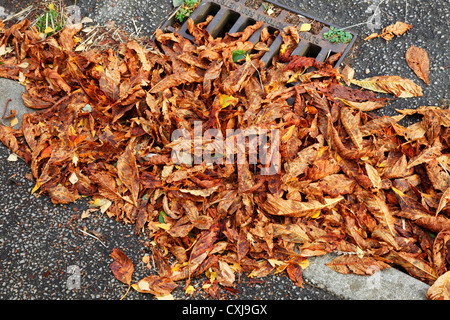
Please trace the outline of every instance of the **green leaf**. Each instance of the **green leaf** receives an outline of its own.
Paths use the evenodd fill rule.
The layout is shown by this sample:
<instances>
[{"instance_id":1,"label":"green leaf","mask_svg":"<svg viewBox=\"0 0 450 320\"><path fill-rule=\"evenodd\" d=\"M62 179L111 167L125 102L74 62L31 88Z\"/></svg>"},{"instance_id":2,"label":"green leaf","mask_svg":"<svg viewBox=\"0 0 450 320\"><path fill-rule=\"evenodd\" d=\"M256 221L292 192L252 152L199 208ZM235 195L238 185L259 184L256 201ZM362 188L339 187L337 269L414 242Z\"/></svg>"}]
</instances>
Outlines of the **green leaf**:
<instances>
[{"instance_id":1,"label":"green leaf","mask_svg":"<svg viewBox=\"0 0 450 320\"><path fill-rule=\"evenodd\" d=\"M164 216L167 216L167 214L162 210L159 215L158 218L159 222L161 223L165 223Z\"/></svg>"},{"instance_id":2,"label":"green leaf","mask_svg":"<svg viewBox=\"0 0 450 320\"><path fill-rule=\"evenodd\" d=\"M234 50L232 53L232 61L236 63L238 61L246 58L246 51L242 50Z\"/></svg>"}]
</instances>

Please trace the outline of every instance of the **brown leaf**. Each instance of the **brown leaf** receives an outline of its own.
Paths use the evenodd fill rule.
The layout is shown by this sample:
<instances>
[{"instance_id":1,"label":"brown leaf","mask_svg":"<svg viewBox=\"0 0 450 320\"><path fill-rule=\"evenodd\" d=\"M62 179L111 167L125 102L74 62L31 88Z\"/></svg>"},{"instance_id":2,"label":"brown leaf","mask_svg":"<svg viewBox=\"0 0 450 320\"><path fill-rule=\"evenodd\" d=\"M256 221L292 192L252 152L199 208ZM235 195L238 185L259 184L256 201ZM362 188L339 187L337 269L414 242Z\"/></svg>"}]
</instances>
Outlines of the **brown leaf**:
<instances>
[{"instance_id":1,"label":"brown leaf","mask_svg":"<svg viewBox=\"0 0 450 320\"><path fill-rule=\"evenodd\" d=\"M395 220L389 208L384 200L378 196L369 192L365 192L357 195L362 198L361 200L365 203L368 209L372 214L379 222L382 225L388 229L392 236L396 236L395 225Z\"/></svg>"},{"instance_id":2,"label":"brown leaf","mask_svg":"<svg viewBox=\"0 0 450 320\"><path fill-rule=\"evenodd\" d=\"M444 229L439 232L434 240L432 251L432 256L433 264L435 268L438 275L441 275L447 271L450 259L450 229Z\"/></svg>"},{"instance_id":3,"label":"brown leaf","mask_svg":"<svg viewBox=\"0 0 450 320\"><path fill-rule=\"evenodd\" d=\"M127 187L131 194L131 198L135 206L137 206L137 200L138 198L140 185L139 180L138 170L134 153L130 145L120 156L117 162L117 168L118 176L121 181Z\"/></svg>"},{"instance_id":4,"label":"brown leaf","mask_svg":"<svg viewBox=\"0 0 450 320\"><path fill-rule=\"evenodd\" d=\"M241 91L245 86L251 77L256 71L255 67L255 63L248 59L244 64L240 65L237 69L232 71L224 80L222 84L223 88L223 92L228 95L233 95L236 93Z\"/></svg>"},{"instance_id":5,"label":"brown leaf","mask_svg":"<svg viewBox=\"0 0 450 320\"><path fill-rule=\"evenodd\" d=\"M420 79L422 79L429 86L429 58L427 53L425 49L416 47L412 45L407 51L405 57L408 65Z\"/></svg>"},{"instance_id":6,"label":"brown leaf","mask_svg":"<svg viewBox=\"0 0 450 320\"><path fill-rule=\"evenodd\" d=\"M427 262L413 254L402 252L398 252L392 251L385 257L394 263L402 267L411 275L427 283L433 283L438 277L434 269Z\"/></svg>"},{"instance_id":7,"label":"brown leaf","mask_svg":"<svg viewBox=\"0 0 450 320\"><path fill-rule=\"evenodd\" d=\"M219 271L217 275L217 279L220 284L224 286L231 287L235 286L234 285L235 279L235 275L229 264L224 261L219 260Z\"/></svg>"},{"instance_id":8,"label":"brown leaf","mask_svg":"<svg viewBox=\"0 0 450 320\"><path fill-rule=\"evenodd\" d=\"M76 24L68 25L63 29L59 35L59 42L64 49L71 52L75 44L74 39L73 39L75 34L79 32L83 27L82 23L78 23Z\"/></svg>"},{"instance_id":9,"label":"brown leaf","mask_svg":"<svg viewBox=\"0 0 450 320\"><path fill-rule=\"evenodd\" d=\"M371 257L365 256L360 257L356 255L352 254L353 255L341 255L335 258L330 262L326 264L329 268L335 271L340 273L347 274L370 275L374 274L377 271L385 269L390 267L389 265L383 262Z\"/></svg>"},{"instance_id":10,"label":"brown leaf","mask_svg":"<svg viewBox=\"0 0 450 320\"><path fill-rule=\"evenodd\" d=\"M71 191L62 185L57 185L57 186L49 188L45 188L48 193L53 203L60 204L66 204L71 203L80 198L80 195L76 192Z\"/></svg>"},{"instance_id":11,"label":"brown leaf","mask_svg":"<svg viewBox=\"0 0 450 320\"><path fill-rule=\"evenodd\" d=\"M447 272L441 275L431 286L427 291L426 295L429 300L450 300L450 271L447 271Z\"/></svg>"},{"instance_id":12,"label":"brown leaf","mask_svg":"<svg viewBox=\"0 0 450 320\"><path fill-rule=\"evenodd\" d=\"M322 203L316 200L312 200L307 202L303 202L298 200L291 199L285 200L279 197L269 194L267 196L267 200L264 205L264 207L268 213L275 215L284 216L301 217L305 217L313 215L319 211L326 208L329 209L335 206L345 198L341 196L334 198L324 198Z\"/></svg>"},{"instance_id":13,"label":"brown leaf","mask_svg":"<svg viewBox=\"0 0 450 320\"><path fill-rule=\"evenodd\" d=\"M389 41L396 36L399 36L403 34L411 28L413 26L400 21L395 22L397 23L388 26L383 29L381 34L373 33L363 40L367 40L372 39L377 37L381 37L387 41Z\"/></svg>"},{"instance_id":14,"label":"brown leaf","mask_svg":"<svg viewBox=\"0 0 450 320\"><path fill-rule=\"evenodd\" d=\"M377 76L373 77L360 80L351 80L351 83L359 86L363 88L377 92L384 93L390 93L400 98L406 98L417 97L422 96L422 88L409 79L405 79L398 76Z\"/></svg>"},{"instance_id":15,"label":"brown leaf","mask_svg":"<svg viewBox=\"0 0 450 320\"><path fill-rule=\"evenodd\" d=\"M303 273L302 268L298 263L294 262L291 263L290 262L286 268L287 273L289 277L295 284L297 286L301 288L303 288Z\"/></svg>"},{"instance_id":16,"label":"brown leaf","mask_svg":"<svg viewBox=\"0 0 450 320\"><path fill-rule=\"evenodd\" d=\"M444 209L450 201L450 186L442 195L440 200L439 203L438 207L436 211L436 215Z\"/></svg>"},{"instance_id":17,"label":"brown leaf","mask_svg":"<svg viewBox=\"0 0 450 320\"><path fill-rule=\"evenodd\" d=\"M360 125L360 115L358 112L355 116L350 109L343 106L340 111L340 118L343 125L346 131L357 148L358 150L362 150L362 139L363 141L362 135L359 129Z\"/></svg>"},{"instance_id":18,"label":"brown leaf","mask_svg":"<svg viewBox=\"0 0 450 320\"><path fill-rule=\"evenodd\" d=\"M116 278L117 279L122 282L129 285L131 284L132 276L134 269L133 263L131 261L120 249L114 248L111 254L111 256L114 261L110 266L110 268Z\"/></svg>"},{"instance_id":19,"label":"brown leaf","mask_svg":"<svg viewBox=\"0 0 450 320\"><path fill-rule=\"evenodd\" d=\"M348 100L341 98L336 98L341 101L346 105L358 110L368 112L366 111L371 111L379 109L384 107L386 103L387 102L381 101L369 101L357 102Z\"/></svg>"},{"instance_id":20,"label":"brown leaf","mask_svg":"<svg viewBox=\"0 0 450 320\"><path fill-rule=\"evenodd\" d=\"M157 275L152 275L144 278L140 280L136 283L131 285L132 288L139 292L144 293L150 293L158 297L169 295L178 285L169 278L165 277L161 277Z\"/></svg>"},{"instance_id":21,"label":"brown leaf","mask_svg":"<svg viewBox=\"0 0 450 320\"><path fill-rule=\"evenodd\" d=\"M188 264L189 275L193 274L203 261L205 260L209 253L213 248L214 243L216 242L219 230L219 225L214 225L208 230L201 234L199 238L196 242L193 248L189 258L189 266Z\"/></svg>"}]
</instances>

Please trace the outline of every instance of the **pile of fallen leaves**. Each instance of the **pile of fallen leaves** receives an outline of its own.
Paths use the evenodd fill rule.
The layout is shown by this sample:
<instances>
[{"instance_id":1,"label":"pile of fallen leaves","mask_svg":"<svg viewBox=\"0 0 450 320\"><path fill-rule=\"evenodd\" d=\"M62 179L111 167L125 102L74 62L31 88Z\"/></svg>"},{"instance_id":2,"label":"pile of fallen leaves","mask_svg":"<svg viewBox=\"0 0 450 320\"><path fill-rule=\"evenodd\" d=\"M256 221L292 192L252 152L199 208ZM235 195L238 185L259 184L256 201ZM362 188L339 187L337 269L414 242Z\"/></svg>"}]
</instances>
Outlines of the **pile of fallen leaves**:
<instances>
[{"instance_id":1,"label":"pile of fallen leaves","mask_svg":"<svg viewBox=\"0 0 450 320\"><path fill-rule=\"evenodd\" d=\"M400 98L422 95L421 88L410 80L395 76L375 77L358 81L332 67L338 56L331 56L325 64L306 57L275 58L267 69L259 60L276 35L263 30L260 43L254 44L247 40L263 24L259 22L240 32L213 39L204 28L208 22L196 25L189 19L188 30L195 39L191 42L174 33L157 32L151 50L144 49L135 41L119 44L118 49L75 51L75 36L82 28L81 24L70 25L54 36L44 37L25 20L0 32L0 76L20 81L26 88L23 98L26 105L40 111L24 115L21 129L0 126L0 140L29 164L36 183L33 192L47 193L54 203L71 203L83 196L92 197L92 205L118 221L135 225L135 232L148 235L157 274L132 282L133 264L119 249L113 251L111 268L118 279L139 291L161 296L169 295L179 282L204 274L209 278L202 287L213 297L219 297L221 288L232 288L242 272L257 278L285 271L297 286L302 286L302 269L308 265L308 258L334 252L341 254L327 265L337 272L367 275L389 267L396 267L429 284L436 283L428 293L431 299L448 297L450 257L450 111L435 107L400 110L396 117L378 116L370 111L384 107L388 100L372 91L388 93ZM203 131L216 128L225 134L226 129L279 129L279 154L281 166L276 174L259 174L266 163L201 163L190 166L173 162L171 155L179 140L171 141L171 134L178 129L193 131L194 122L201 122ZM285 48L295 46L299 38L295 27L282 32ZM412 113L420 115L422 120L406 128L398 122ZM235 51L251 52L245 60L233 61ZM213 141L205 139L201 148L209 148ZM194 290L187 280L186 293Z\"/></svg>"}]
</instances>

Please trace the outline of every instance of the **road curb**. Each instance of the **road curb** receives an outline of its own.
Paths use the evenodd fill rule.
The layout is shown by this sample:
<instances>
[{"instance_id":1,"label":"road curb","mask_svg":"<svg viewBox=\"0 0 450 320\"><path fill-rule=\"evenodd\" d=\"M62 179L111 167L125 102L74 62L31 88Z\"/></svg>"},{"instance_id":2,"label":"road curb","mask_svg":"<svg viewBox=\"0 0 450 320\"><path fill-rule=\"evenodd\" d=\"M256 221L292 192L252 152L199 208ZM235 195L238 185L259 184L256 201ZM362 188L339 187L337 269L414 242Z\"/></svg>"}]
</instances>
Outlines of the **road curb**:
<instances>
[{"instance_id":1,"label":"road curb","mask_svg":"<svg viewBox=\"0 0 450 320\"><path fill-rule=\"evenodd\" d=\"M338 256L334 252L326 255L317 257L309 258L309 265L303 272L303 276L305 281L314 285L325 288L332 293L345 299L352 300L427 300L426 295L429 285L404 273L394 268L388 268L377 271L372 276L364 276L353 274L341 274L331 269L325 265Z\"/></svg>"}]
</instances>

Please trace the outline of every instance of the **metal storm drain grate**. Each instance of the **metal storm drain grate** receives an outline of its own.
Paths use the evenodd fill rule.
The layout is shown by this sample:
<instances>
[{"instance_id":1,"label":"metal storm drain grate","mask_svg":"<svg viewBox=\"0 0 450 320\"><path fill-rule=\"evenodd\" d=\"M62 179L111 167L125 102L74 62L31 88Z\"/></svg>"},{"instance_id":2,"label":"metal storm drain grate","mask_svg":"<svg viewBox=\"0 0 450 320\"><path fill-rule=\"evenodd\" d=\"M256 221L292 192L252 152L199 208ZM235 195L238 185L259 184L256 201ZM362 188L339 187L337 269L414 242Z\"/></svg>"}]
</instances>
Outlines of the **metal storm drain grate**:
<instances>
[{"instance_id":1,"label":"metal storm drain grate","mask_svg":"<svg viewBox=\"0 0 450 320\"><path fill-rule=\"evenodd\" d=\"M324 34L330 31L331 27L339 29L339 27L299 11L291 9L281 4L269 0L265 0L265 5L261 1L239 0L203 0L189 17L193 19L196 24L206 21L208 16L214 16L206 28L213 38L222 37L227 33L239 32L258 21L264 21L263 26L256 31L249 40L255 44L259 41L262 31L266 26L271 34L288 26L296 25L300 28L301 24L308 23L313 27L307 32L299 32L301 40L296 48L292 51L292 55L312 57L321 62L325 61L328 57L336 53L342 52L340 59L335 63L335 67L341 63L355 41L356 33L348 31L352 37L351 41L347 43L333 43L324 39ZM193 40L192 36L188 33L186 20L181 26L177 26L177 21L174 14L161 25L160 29L165 32L176 32L188 39ZM271 62L273 57L279 52L282 42L280 32L261 59L268 66ZM267 3L271 6L271 15L267 13Z\"/></svg>"}]
</instances>

